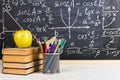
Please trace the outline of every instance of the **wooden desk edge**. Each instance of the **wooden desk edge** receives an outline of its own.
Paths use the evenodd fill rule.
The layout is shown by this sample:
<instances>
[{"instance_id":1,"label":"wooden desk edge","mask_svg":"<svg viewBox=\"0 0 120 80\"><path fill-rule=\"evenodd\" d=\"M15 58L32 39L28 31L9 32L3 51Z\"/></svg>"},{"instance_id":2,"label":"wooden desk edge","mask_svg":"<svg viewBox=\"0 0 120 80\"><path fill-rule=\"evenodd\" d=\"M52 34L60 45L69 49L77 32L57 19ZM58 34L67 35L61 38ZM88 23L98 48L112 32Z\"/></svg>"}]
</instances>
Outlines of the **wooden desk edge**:
<instances>
[{"instance_id":1,"label":"wooden desk edge","mask_svg":"<svg viewBox=\"0 0 120 80\"><path fill-rule=\"evenodd\" d=\"M60 60L60 63L65 64L120 64L120 60Z\"/></svg>"},{"instance_id":2,"label":"wooden desk edge","mask_svg":"<svg viewBox=\"0 0 120 80\"><path fill-rule=\"evenodd\" d=\"M120 64L120 60L60 60L60 63L63 64ZM0 64L2 64L2 60L0 60Z\"/></svg>"}]
</instances>

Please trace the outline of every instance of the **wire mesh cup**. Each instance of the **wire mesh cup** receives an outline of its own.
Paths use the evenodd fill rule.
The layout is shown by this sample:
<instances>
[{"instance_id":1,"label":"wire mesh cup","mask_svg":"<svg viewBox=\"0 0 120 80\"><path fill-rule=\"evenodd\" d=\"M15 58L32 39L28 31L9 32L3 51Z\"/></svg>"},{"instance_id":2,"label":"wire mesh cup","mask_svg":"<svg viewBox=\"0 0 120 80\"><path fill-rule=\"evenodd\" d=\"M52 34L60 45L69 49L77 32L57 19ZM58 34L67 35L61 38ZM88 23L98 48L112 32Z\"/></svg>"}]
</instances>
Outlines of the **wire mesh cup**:
<instances>
[{"instance_id":1,"label":"wire mesh cup","mask_svg":"<svg viewBox=\"0 0 120 80\"><path fill-rule=\"evenodd\" d=\"M60 57L60 53L44 53L44 58L43 62L44 60L43 67L43 73L59 73L60 71L60 61L59 63Z\"/></svg>"}]
</instances>

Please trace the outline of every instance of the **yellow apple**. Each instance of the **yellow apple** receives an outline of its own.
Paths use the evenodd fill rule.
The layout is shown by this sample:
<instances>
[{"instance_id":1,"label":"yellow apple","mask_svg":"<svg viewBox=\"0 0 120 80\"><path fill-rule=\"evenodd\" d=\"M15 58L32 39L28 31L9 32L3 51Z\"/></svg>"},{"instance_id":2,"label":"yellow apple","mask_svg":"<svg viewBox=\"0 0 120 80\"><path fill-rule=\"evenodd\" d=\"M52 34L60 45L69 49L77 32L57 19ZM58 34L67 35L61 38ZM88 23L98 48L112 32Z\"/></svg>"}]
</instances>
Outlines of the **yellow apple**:
<instances>
[{"instance_id":1,"label":"yellow apple","mask_svg":"<svg viewBox=\"0 0 120 80\"><path fill-rule=\"evenodd\" d=\"M19 30L15 32L14 35L14 41L17 47L20 48L27 48L31 46L32 42L32 33L28 30Z\"/></svg>"}]
</instances>

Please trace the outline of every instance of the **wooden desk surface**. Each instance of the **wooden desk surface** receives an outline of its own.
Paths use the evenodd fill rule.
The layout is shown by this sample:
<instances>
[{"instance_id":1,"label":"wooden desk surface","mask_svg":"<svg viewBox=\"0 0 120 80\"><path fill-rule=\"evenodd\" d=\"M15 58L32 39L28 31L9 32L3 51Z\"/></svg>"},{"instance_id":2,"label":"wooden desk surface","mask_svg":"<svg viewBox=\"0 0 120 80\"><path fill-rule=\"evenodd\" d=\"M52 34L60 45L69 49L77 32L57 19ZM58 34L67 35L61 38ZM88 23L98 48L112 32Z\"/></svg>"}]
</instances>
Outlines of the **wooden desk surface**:
<instances>
[{"instance_id":1,"label":"wooden desk surface","mask_svg":"<svg viewBox=\"0 0 120 80\"><path fill-rule=\"evenodd\" d=\"M61 60L60 69L60 73L53 74L49 75L51 74L44 74L41 72L35 72L31 74L25 76L21 75L17 75L3 74L1 73L2 69L2 65L0 65L0 80L11 80L9 79L14 80L35 80L33 79L38 80L116 80L120 79L120 64L107 64L103 65L96 63L98 64L77 64L76 65L76 61L74 61L75 63L71 62L73 63L63 61L63 63Z\"/></svg>"}]
</instances>

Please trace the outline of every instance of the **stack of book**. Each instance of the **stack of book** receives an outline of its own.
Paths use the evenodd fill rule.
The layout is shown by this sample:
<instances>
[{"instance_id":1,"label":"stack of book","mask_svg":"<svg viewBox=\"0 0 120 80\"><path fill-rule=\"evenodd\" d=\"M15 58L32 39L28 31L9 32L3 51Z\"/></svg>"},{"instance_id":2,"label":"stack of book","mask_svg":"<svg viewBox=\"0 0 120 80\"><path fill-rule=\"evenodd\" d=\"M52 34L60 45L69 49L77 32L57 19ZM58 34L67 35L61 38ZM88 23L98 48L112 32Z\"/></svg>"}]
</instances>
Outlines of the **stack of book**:
<instances>
[{"instance_id":1,"label":"stack of book","mask_svg":"<svg viewBox=\"0 0 120 80\"><path fill-rule=\"evenodd\" d=\"M41 53L39 53L39 48L37 47L33 47L31 48L27 48L23 49L19 48L5 48L2 50L3 56L2 60L3 62L3 67L2 71L3 73L14 74L22 74L24 75L29 74L33 72L43 70L43 54Z\"/></svg>"}]
</instances>

